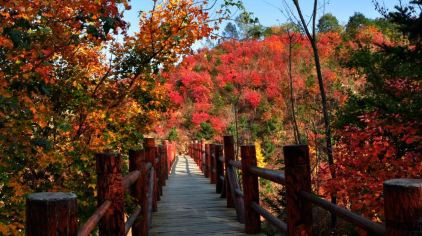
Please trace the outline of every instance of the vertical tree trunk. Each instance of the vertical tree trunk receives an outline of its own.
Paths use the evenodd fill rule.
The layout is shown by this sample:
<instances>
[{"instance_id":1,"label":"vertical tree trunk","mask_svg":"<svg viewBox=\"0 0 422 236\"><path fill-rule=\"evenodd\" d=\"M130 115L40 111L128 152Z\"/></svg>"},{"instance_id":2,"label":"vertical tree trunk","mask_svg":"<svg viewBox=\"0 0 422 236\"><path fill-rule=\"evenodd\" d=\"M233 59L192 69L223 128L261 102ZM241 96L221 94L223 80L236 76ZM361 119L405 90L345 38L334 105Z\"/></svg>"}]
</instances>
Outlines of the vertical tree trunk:
<instances>
[{"instance_id":1,"label":"vertical tree trunk","mask_svg":"<svg viewBox=\"0 0 422 236\"><path fill-rule=\"evenodd\" d=\"M316 23L317 6L318 0L314 0L313 12L312 17L312 35L308 28L299 4L298 0L292 0L297 10L301 23L309 41L310 41L313 51L315 64L317 75L320 92L323 114L324 123L325 129L326 149L327 157L330 168L331 177L336 179L336 172L334 168L334 161L332 148L331 137L330 119L327 100L322 73L318 49L317 45L316 26L315 21ZM336 194L332 192L331 197L331 202L336 205L337 199ZM336 218L335 214L331 214L331 222L333 228L336 224Z\"/></svg>"},{"instance_id":2,"label":"vertical tree trunk","mask_svg":"<svg viewBox=\"0 0 422 236\"><path fill-rule=\"evenodd\" d=\"M287 32L288 33L289 41L289 51L288 70L289 77L290 95L290 102L292 115L292 119L294 136L295 140L297 144L300 144L301 140L301 139L297 123L295 110L294 97L293 79L292 72L292 58L293 40L293 36L290 31L289 29Z\"/></svg>"}]
</instances>

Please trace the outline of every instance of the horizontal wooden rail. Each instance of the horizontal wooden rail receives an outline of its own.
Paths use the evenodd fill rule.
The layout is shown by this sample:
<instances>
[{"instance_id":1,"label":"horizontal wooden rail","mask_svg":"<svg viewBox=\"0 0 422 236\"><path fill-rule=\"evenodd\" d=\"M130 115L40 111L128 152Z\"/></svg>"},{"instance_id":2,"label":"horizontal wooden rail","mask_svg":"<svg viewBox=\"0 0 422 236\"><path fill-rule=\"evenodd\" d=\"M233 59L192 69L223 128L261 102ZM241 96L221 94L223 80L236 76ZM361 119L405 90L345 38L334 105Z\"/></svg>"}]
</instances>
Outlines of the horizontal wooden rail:
<instances>
[{"instance_id":1,"label":"horizontal wooden rail","mask_svg":"<svg viewBox=\"0 0 422 236\"><path fill-rule=\"evenodd\" d=\"M103 217L105 213L110 207L112 203L111 201L107 200L99 207L97 209L93 214L85 223L80 229L78 233L78 236L89 236L92 231L94 230L101 219Z\"/></svg>"},{"instance_id":2,"label":"horizontal wooden rail","mask_svg":"<svg viewBox=\"0 0 422 236\"><path fill-rule=\"evenodd\" d=\"M131 216L130 216L125 224L125 234L126 236L137 219L140 214L142 210L142 207L138 207Z\"/></svg>"},{"instance_id":3,"label":"horizontal wooden rail","mask_svg":"<svg viewBox=\"0 0 422 236\"><path fill-rule=\"evenodd\" d=\"M368 232L377 235L386 235L386 230L385 226L375 223L365 218L339 206L332 203L326 200L316 196L308 192L304 191L299 191L299 195L316 205L322 208L331 212L349 222L358 226Z\"/></svg>"},{"instance_id":4,"label":"horizontal wooden rail","mask_svg":"<svg viewBox=\"0 0 422 236\"><path fill-rule=\"evenodd\" d=\"M244 197L244 193L239 189L241 188L235 188L234 190L237 196Z\"/></svg>"},{"instance_id":5,"label":"horizontal wooden rail","mask_svg":"<svg viewBox=\"0 0 422 236\"><path fill-rule=\"evenodd\" d=\"M280 184L285 185L285 173L282 171L273 170L269 169L262 168L255 166L251 166L250 165L249 170L252 174L258 175L257 176L271 181Z\"/></svg>"},{"instance_id":6,"label":"horizontal wooden rail","mask_svg":"<svg viewBox=\"0 0 422 236\"><path fill-rule=\"evenodd\" d=\"M274 226L278 229L283 232L287 232L287 224L271 214L270 212L263 208L258 204L255 202L252 203L252 208L267 220Z\"/></svg>"},{"instance_id":7,"label":"horizontal wooden rail","mask_svg":"<svg viewBox=\"0 0 422 236\"><path fill-rule=\"evenodd\" d=\"M159 191L164 185L175 159L176 149L175 144L165 140L160 147L155 147L155 140L151 138L145 138L142 151L129 150L129 172L126 176L122 177L122 159L119 153L99 153L95 154L97 181L97 209L78 230L77 207L76 195L72 193L64 193L50 192L30 194L27 198L25 234L29 236L42 235L51 236L59 234L65 236L88 236L98 227L98 235L102 236L111 235L126 235L130 229L133 236L147 235L150 227L153 208L159 196ZM125 223L125 192L130 194L133 200L138 206Z\"/></svg>"},{"instance_id":8,"label":"horizontal wooden rail","mask_svg":"<svg viewBox=\"0 0 422 236\"><path fill-rule=\"evenodd\" d=\"M141 174L139 170L136 170L129 173L124 177L123 178L122 182L125 192L128 192L130 188L130 186L134 184L138 179L140 175Z\"/></svg>"},{"instance_id":9,"label":"horizontal wooden rail","mask_svg":"<svg viewBox=\"0 0 422 236\"><path fill-rule=\"evenodd\" d=\"M242 168L241 163L240 161L230 160L229 163L230 165L238 169L241 169Z\"/></svg>"},{"instance_id":10,"label":"horizontal wooden rail","mask_svg":"<svg viewBox=\"0 0 422 236\"><path fill-rule=\"evenodd\" d=\"M422 228L420 222L422 218L422 179L397 179L384 182L385 214L387 224L383 225L374 222L317 196L312 193L309 150L307 145L291 145L283 147L285 170L281 171L257 167L255 145L241 145L241 161L234 161L234 141L233 136L224 136L224 157L220 155L220 144L205 144L205 170L211 178L211 183L216 183L212 179L217 178L217 193L221 187L222 182L227 193L223 196L227 197L227 207L235 207L239 222L245 223L245 232L249 234L259 233L261 225L260 216L264 217L267 221L281 231L287 232L287 236L312 235L312 225L313 221L312 212L313 205L326 209L334 215L338 216L364 230L371 235L385 235L389 236L404 235L422 235ZM283 222L260 205L258 177L286 186L287 204L287 222ZM236 172L234 168L242 169L242 190L239 185ZM191 151L194 155L197 148L193 143ZM224 168L221 167L220 163L224 163Z\"/></svg>"}]
</instances>

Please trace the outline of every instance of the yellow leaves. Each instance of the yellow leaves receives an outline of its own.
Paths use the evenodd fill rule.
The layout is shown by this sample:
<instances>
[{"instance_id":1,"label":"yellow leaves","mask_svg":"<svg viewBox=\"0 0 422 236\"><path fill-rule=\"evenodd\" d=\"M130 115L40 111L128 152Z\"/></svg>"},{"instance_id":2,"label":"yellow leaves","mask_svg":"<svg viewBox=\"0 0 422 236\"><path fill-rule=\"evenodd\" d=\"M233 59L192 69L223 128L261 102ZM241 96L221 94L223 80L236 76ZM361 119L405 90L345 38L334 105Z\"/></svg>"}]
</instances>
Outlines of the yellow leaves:
<instances>
[{"instance_id":1,"label":"yellow leaves","mask_svg":"<svg viewBox=\"0 0 422 236\"><path fill-rule=\"evenodd\" d=\"M256 150L257 166L260 167L265 167L266 164L264 160L265 160L265 158L262 152L261 143L262 142L258 140L254 142Z\"/></svg>"}]
</instances>

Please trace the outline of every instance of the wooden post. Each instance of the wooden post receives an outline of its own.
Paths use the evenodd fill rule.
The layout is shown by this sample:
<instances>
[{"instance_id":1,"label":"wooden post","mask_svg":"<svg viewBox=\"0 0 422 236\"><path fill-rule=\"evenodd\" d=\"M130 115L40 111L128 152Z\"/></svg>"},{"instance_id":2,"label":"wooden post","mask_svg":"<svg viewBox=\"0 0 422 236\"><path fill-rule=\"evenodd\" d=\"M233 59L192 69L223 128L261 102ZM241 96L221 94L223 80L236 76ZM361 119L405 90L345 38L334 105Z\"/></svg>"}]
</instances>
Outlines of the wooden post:
<instances>
[{"instance_id":1,"label":"wooden post","mask_svg":"<svg viewBox=\"0 0 422 236\"><path fill-rule=\"evenodd\" d=\"M223 137L224 145L224 156L225 164L224 162L225 168L225 182L227 203L227 207L229 208L233 208L234 206L233 197L231 193L230 183L228 181L228 171L230 167L229 162L230 160L234 160L234 140L233 136L225 136Z\"/></svg>"},{"instance_id":2,"label":"wooden post","mask_svg":"<svg viewBox=\"0 0 422 236\"><path fill-rule=\"evenodd\" d=\"M158 208L157 207L157 201L159 200L158 183L158 176L157 178L158 170L158 164L156 161L156 154L155 139L153 138L146 138L144 141L145 157L147 162L150 162L154 168L153 177L154 186L152 199L153 203L152 206L153 211L156 212Z\"/></svg>"},{"instance_id":3,"label":"wooden post","mask_svg":"<svg viewBox=\"0 0 422 236\"><path fill-rule=\"evenodd\" d=\"M310 165L308 145L290 145L283 148L285 165L285 172L287 196L286 201L287 199L288 225L288 236L299 235L312 235L312 204L299 196L299 192L302 190L308 192L312 192L311 187Z\"/></svg>"},{"instance_id":4,"label":"wooden post","mask_svg":"<svg viewBox=\"0 0 422 236\"><path fill-rule=\"evenodd\" d=\"M164 144L165 160L166 164L165 169L165 179L167 180L169 176L169 172L171 167L171 158L169 154L170 153L169 150L170 149L169 142L168 140L164 140Z\"/></svg>"},{"instance_id":5,"label":"wooden post","mask_svg":"<svg viewBox=\"0 0 422 236\"><path fill-rule=\"evenodd\" d=\"M161 155L160 148L161 147L157 146L153 149L155 149L156 163L157 178L158 188L158 195L157 199L159 202L162 195L163 187L162 170L162 159Z\"/></svg>"},{"instance_id":6,"label":"wooden post","mask_svg":"<svg viewBox=\"0 0 422 236\"><path fill-rule=\"evenodd\" d=\"M131 195L135 200L137 204L141 206L141 212L138 218L132 227L132 235L135 236L147 235L149 227L148 201L148 171L146 164L144 151L137 151L129 150L129 171L140 170L140 176L138 180L131 186Z\"/></svg>"},{"instance_id":7,"label":"wooden post","mask_svg":"<svg viewBox=\"0 0 422 236\"><path fill-rule=\"evenodd\" d=\"M205 144L204 155L205 158L204 163L205 164L204 171L204 176L207 178L209 178L210 174L209 169L210 166L209 159L210 161L209 154L210 149L209 144Z\"/></svg>"},{"instance_id":8,"label":"wooden post","mask_svg":"<svg viewBox=\"0 0 422 236\"><path fill-rule=\"evenodd\" d=\"M109 153L100 153L95 155L96 159L97 185L97 207L99 207L107 200L111 201L112 204L101 219L99 225L99 236L108 236L125 235L124 208L124 190L122 185L121 164L121 159L119 154Z\"/></svg>"},{"instance_id":9,"label":"wooden post","mask_svg":"<svg viewBox=\"0 0 422 236\"><path fill-rule=\"evenodd\" d=\"M198 140L195 140L194 147L194 160L197 165L197 161L198 149Z\"/></svg>"},{"instance_id":10,"label":"wooden post","mask_svg":"<svg viewBox=\"0 0 422 236\"><path fill-rule=\"evenodd\" d=\"M165 186L166 184L166 176L167 156L166 154L164 145L160 145L159 148L160 157L161 161L160 160L161 166L161 175L160 175L162 186Z\"/></svg>"},{"instance_id":11,"label":"wooden post","mask_svg":"<svg viewBox=\"0 0 422 236\"><path fill-rule=\"evenodd\" d=\"M36 236L40 235L51 236L77 236L77 206L76 195L72 193L52 192L41 192L28 195L26 202L26 221L25 234L28 236Z\"/></svg>"},{"instance_id":12,"label":"wooden post","mask_svg":"<svg viewBox=\"0 0 422 236\"><path fill-rule=\"evenodd\" d=\"M206 166L205 151L205 142L207 141L203 140L202 139L201 148L201 155L202 171L204 174L205 175L206 170Z\"/></svg>"},{"instance_id":13,"label":"wooden post","mask_svg":"<svg viewBox=\"0 0 422 236\"><path fill-rule=\"evenodd\" d=\"M260 214L252 208L252 203L254 202L259 205L259 195L258 176L255 175L249 172L249 167L253 166L257 166L256 154L255 145L242 145L241 148L242 177L244 199L245 221L245 232L249 234L255 234L260 232L261 227L260 218Z\"/></svg>"},{"instance_id":14,"label":"wooden post","mask_svg":"<svg viewBox=\"0 0 422 236\"><path fill-rule=\"evenodd\" d=\"M204 164L203 160L204 160L203 150L205 142L205 140L203 139L201 139L199 147L199 166L201 171L204 172Z\"/></svg>"},{"instance_id":15,"label":"wooden post","mask_svg":"<svg viewBox=\"0 0 422 236\"><path fill-rule=\"evenodd\" d=\"M385 218L387 234L389 236L411 236L422 235L422 179L393 179L384 182L384 200Z\"/></svg>"},{"instance_id":16,"label":"wooden post","mask_svg":"<svg viewBox=\"0 0 422 236\"><path fill-rule=\"evenodd\" d=\"M215 144L210 144L210 182L211 184L215 184L216 183L216 179L215 162Z\"/></svg>"},{"instance_id":17,"label":"wooden post","mask_svg":"<svg viewBox=\"0 0 422 236\"><path fill-rule=\"evenodd\" d=\"M222 157L222 145L218 144L216 144L215 147L215 158L216 180L216 193L222 193L223 187L223 180L220 179L220 176L224 176L223 164L224 163L220 161L220 157Z\"/></svg>"},{"instance_id":18,"label":"wooden post","mask_svg":"<svg viewBox=\"0 0 422 236\"><path fill-rule=\"evenodd\" d=\"M198 143L196 145L196 164L198 165L199 169L200 171L201 169L201 163L200 159L201 155L201 141L198 140Z\"/></svg>"}]
</instances>

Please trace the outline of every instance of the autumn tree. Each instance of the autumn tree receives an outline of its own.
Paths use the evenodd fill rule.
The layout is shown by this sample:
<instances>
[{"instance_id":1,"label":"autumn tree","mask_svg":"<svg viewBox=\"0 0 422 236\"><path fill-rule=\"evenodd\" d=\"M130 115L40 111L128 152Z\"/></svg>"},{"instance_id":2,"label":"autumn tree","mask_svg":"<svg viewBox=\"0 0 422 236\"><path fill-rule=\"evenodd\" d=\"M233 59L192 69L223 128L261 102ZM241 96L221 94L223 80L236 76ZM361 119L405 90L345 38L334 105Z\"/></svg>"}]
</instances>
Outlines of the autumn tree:
<instances>
[{"instance_id":1,"label":"autumn tree","mask_svg":"<svg viewBox=\"0 0 422 236\"><path fill-rule=\"evenodd\" d=\"M123 18L123 10L131 8L127 0L112 0L90 1L80 0L76 1L3 1L0 8L0 151L2 155L0 162L0 234L17 234L23 227L24 194L37 191L73 191L77 193L82 218L90 213L95 205L95 178L93 153L101 151L116 151L124 153L131 148L137 148L144 135L155 131L155 124L167 107L166 91L164 81L157 72L168 68L183 55L189 53L191 45L197 40L209 35L212 29L205 5L188 0L174 1L153 1L153 9L140 14L140 31L132 36L126 34L127 24ZM126 37L123 43L116 40L118 33ZM109 48L108 54L104 54L105 48Z\"/></svg>"},{"instance_id":2,"label":"autumn tree","mask_svg":"<svg viewBox=\"0 0 422 236\"><path fill-rule=\"evenodd\" d=\"M298 0L293 0L296 9L303 29L307 37L311 44L312 48L315 65L319 87L324 124L325 131L326 153L330 169L331 176L334 180L336 176L336 170L333 168L334 164L334 159L332 147L331 121L326 92L325 91L324 82L321 65L317 42L316 25L316 21L318 5L318 0L314 0L313 4L313 8L311 18L311 29L309 29L306 21L303 14ZM336 205L336 195L334 192L331 196L331 202ZM336 218L335 214L332 214L332 226L334 227L336 223Z\"/></svg>"},{"instance_id":3,"label":"autumn tree","mask_svg":"<svg viewBox=\"0 0 422 236\"><path fill-rule=\"evenodd\" d=\"M320 17L320 18L318 21L317 28L318 32L322 33L327 32L334 31L339 32L343 29L342 28L337 19L337 18L330 13L327 13Z\"/></svg>"},{"instance_id":4,"label":"autumn tree","mask_svg":"<svg viewBox=\"0 0 422 236\"><path fill-rule=\"evenodd\" d=\"M383 181L393 178L419 178L422 171L422 157L420 153L421 116L421 103L422 53L421 1L413 1L409 4L397 6L395 10L384 14L385 19L398 26L399 32L405 39L396 40L383 33L377 28L373 26L362 27L356 34L356 38L350 44L348 50L352 51L349 57L344 58L346 66L355 70L359 76L366 78L366 83L358 93L352 94L338 116L337 121L338 130L335 134L339 140L337 151L337 167L339 176L335 182L330 182L337 190L343 193L341 200L345 204L349 204L354 211L359 212L377 221L383 221L383 206L382 185ZM349 176L354 176L353 181Z\"/></svg>"},{"instance_id":5,"label":"autumn tree","mask_svg":"<svg viewBox=\"0 0 422 236\"><path fill-rule=\"evenodd\" d=\"M227 39L233 39L238 40L239 38L239 34L235 24L234 24L230 22L225 26L223 33L223 37Z\"/></svg>"}]
</instances>

